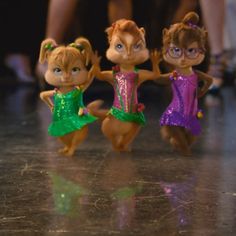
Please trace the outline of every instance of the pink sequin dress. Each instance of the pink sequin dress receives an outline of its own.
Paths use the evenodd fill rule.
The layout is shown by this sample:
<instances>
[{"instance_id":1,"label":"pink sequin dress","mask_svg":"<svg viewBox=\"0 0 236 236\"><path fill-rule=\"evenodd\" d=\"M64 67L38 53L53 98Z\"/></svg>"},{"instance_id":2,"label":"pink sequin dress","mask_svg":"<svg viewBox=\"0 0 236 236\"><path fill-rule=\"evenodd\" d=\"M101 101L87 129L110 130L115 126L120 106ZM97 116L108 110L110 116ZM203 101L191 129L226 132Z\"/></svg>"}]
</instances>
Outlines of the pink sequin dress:
<instances>
[{"instance_id":1,"label":"pink sequin dress","mask_svg":"<svg viewBox=\"0 0 236 236\"><path fill-rule=\"evenodd\" d=\"M137 71L127 72L122 72L118 70L119 71L113 71L114 75L114 98L113 105L110 111L110 113L118 119L122 121L135 122L140 124L143 125L145 124L145 118L142 112L138 111L139 106L138 101L137 95L138 79L138 75Z\"/></svg>"}]
</instances>

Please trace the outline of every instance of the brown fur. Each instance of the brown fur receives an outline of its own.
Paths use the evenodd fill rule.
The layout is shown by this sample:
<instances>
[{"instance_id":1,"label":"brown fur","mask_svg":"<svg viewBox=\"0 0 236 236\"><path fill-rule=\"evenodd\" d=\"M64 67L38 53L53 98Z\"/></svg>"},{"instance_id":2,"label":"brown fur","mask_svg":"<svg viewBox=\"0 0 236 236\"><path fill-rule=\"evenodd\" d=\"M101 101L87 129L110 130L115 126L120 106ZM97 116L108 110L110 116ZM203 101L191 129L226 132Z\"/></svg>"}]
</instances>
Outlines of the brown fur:
<instances>
[{"instance_id":1,"label":"brown fur","mask_svg":"<svg viewBox=\"0 0 236 236\"><path fill-rule=\"evenodd\" d=\"M168 142L178 151L186 156L191 155L191 150L190 148L191 146L194 142L196 138L197 137L195 137L185 129L183 127L175 126L165 126L161 127L161 134L162 138Z\"/></svg>"},{"instance_id":2,"label":"brown fur","mask_svg":"<svg viewBox=\"0 0 236 236\"><path fill-rule=\"evenodd\" d=\"M163 29L163 46L162 51L164 55L164 59L171 64L167 57L165 55L170 44L173 44L178 47L187 49L189 45L193 44L196 42L198 47L205 53L205 46L207 38L207 33L204 29L197 26L199 19L198 15L193 12L189 12L184 18L181 22L171 25L169 29ZM185 155L191 155L191 147L196 139L189 131L182 127L176 126L161 126L161 132L162 138L167 141L176 149L181 153ZM212 82L212 78L204 73L199 71L194 71L198 76L198 80L203 82L203 86L198 89L198 97L203 96L207 91ZM195 64L186 64L187 70L191 71L193 66L199 64L196 58ZM174 69L181 69L178 64L178 61L174 64L177 59L171 59L174 67L177 67ZM163 77L169 81L169 74L167 75L163 75L160 77L163 81ZM204 57L202 54L202 61Z\"/></svg>"},{"instance_id":3,"label":"brown fur","mask_svg":"<svg viewBox=\"0 0 236 236\"><path fill-rule=\"evenodd\" d=\"M75 86L80 87L84 91L89 85L92 81L92 68L89 73L86 68L90 61L92 52L92 48L89 41L84 38L77 38L74 43L66 46L62 45L58 46L54 39L48 39L44 40L41 44L40 54L39 59L40 63L44 63L46 61L48 64L48 68L46 72L45 77L46 81L50 84L57 87L59 92L63 94L69 92L74 89ZM88 128L89 127L85 126L79 130L74 131L58 138L64 145L64 148L60 149L59 152L67 156L72 156L76 149L87 136ZM40 97L49 107L52 111L54 106L51 98L54 94L54 89L49 91L45 91L40 93ZM54 67L58 67L62 71L61 75L57 76L53 71ZM76 75L71 73L72 69L77 67L81 70ZM44 47L50 45L50 47ZM76 47L78 45L81 47Z\"/></svg>"},{"instance_id":4,"label":"brown fur","mask_svg":"<svg viewBox=\"0 0 236 236\"><path fill-rule=\"evenodd\" d=\"M143 70L138 70L138 86L145 81L157 78L160 74L158 65L159 61L159 55L156 51L152 52L150 56L147 47L146 49L145 34L145 30L141 27L140 29L134 21L122 19L115 22L112 26L107 28L106 31L109 43L109 47L107 50L106 55L107 59L120 66L120 70L126 72L133 72L136 65L138 65L146 61L150 57L153 66L153 71ZM114 150L119 151L130 151L129 146L137 135L140 129L140 125L133 122L124 122L117 119L110 114L108 115L106 110L100 110L101 102L92 112L103 120L102 125L102 130L104 134L111 142ZM96 54L95 56L96 66L95 75L98 79L106 81L113 85L114 85L113 71L101 71L100 64L100 59ZM122 50L117 50L116 46L120 44L122 46Z\"/></svg>"},{"instance_id":5,"label":"brown fur","mask_svg":"<svg viewBox=\"0 0 236 236\"><path fill-rule=\"evenodd\" d=\"M65 146L64 148L59 150L59 152L67 156L72 156L74 153L77 147L78 146L84 141L87 136L88 132L88 126L84 126L82 129L78 130L75 131L65 135L61 137L59 137L59 139Z\"/></svg>"},{"instance_id":6,"label":"brown fur","mask_svg":"<svg viewBox=\"0 0 236 236\"><path fill-rule=\"evenodd\" d=\"M130 151L129 145L130 145L138 133L140 129L140 125L137 124L133 122L123 122L117 119L111 115L107 116L109 117L106 117L102 124L102 130L105 136L111 141L113 149L116 151Z\"/></svg>"},{"instance_id":7,"label":"brown fur","mask_svg":"<svg viewBox=\"0 0 236 236\"><path fill-rule=\"evenodd\" d=\"M39 62L43 64L46 60L49 63L53 61L56 61L63 65L66 63L70 64L69 63L73 60L78 60L78 58L87 66L90 60L92 52L92 48L89 41L85 38L80 37L75 40L76 45L77 44L81 44L82 45L84 49L80 51L76 48L69 45L66 46L62 45L58 46L54 39L46 39L42 41L40 49ZM47 45L50 44L54 47L56 47L52 50L48 50L48 49L44 47Z\"/></svg>"},{"instance_id":8,"label":"brown fur","mask_svg":"<svg viewBox=\"0 0 236 236\"><path fill-rule=\"evenodd\" d=\"M104 102L105 101L100 100L96 100L92 102L87 105L87 107L90 113L91 114L97 117L102 121L106 118L109 111L108 109L102 109L101 107Z\"/></svg>"},{"instance_id":9,"label":"brown fur","mask_svg":"<svg viewBox=\"0 0 236 236\"><path fill-rule=\"evenodd\" d=\"M138 40L140 38L144 41L145 41L144 36L145 38L145 31L143 27L139 28L137 26L135 22L130 20L122 19L121 19L117 21L105 30L108 36L108 41L110 42L112 38L113 35L115 34L122 33L120 34L127 33L131 34L135 37L134 38Z\"/></svg>"},{"instance_id":10,"label":"brown fur","mask_svg":"<svg viewBox=\"0 0 236 236\"><path fill-rule=\"evenodd\" d=\"M207 36L207 32L202 28L196 26L197 22L198 23L199 19L198 15L193 12L191 12L186 15L182 21L182 22L174 24L168 29L164 29L163 32L163 52L165 52L171 42L172 43L176 45L176 46L185 48L190 44L195 41L197 41L199 45L200 48L205 51L206 42ZM195 25L196 27L191 26L190 24L191 24Z\"/></svg>"},{"instance_id":11,"label":"brown fur","mask_svg":"<svg viewBox=\"0 0 236 236\"><path fill-rule=\"evenodd\" d=\"M132 142L138 133L140 129L140 126L135 123L129 122L123 122L118 120L114 117L112 115L108 115L109 110L107 109L102 109L100 108L103 103L103 101L101 100L97 100L87 105L87 107L92 115L99 117L102 122L102 131L107 138L109 139L112 144L113 149L117 151L130 151L129 146Z\"/></svg>"}]
</instances>

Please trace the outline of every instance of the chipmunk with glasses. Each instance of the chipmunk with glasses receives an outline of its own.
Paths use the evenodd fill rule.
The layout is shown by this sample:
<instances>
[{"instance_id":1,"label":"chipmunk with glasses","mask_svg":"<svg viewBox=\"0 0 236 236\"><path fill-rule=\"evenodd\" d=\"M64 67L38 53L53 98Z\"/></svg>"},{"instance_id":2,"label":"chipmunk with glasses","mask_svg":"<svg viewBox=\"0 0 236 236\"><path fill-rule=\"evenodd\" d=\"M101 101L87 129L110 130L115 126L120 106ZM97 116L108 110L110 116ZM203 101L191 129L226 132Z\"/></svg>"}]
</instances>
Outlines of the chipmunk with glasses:
<instances>
[{"instance_id":1,"label":"chipmunk with glasses","mask_svg":"<svg viewBox=\"0 0 236 236\"><path fill-rule=\"evenodd\" d=\"M171 102L161 117L160 121L162 137L170 143L175 148L185 155L191 155L191 146L194 142L196 138L200 133L201 129L199 120L203 115L202 111L198 108L198 98L202 97L208 90L212 82L212 78L204 73L193 69L193 66L199 65L203 60L205 56L205 46L207 38L207 32L202 28L198 26L199 16L193 12L188 12L181 22L171 25L169 29L163 29L163 46L162 50L163 58L166 62L174 67L174 72L167 74L163 74L154 82L165 84L171 84L172 92L172 100Z\"/></svg>"}]
</instances>

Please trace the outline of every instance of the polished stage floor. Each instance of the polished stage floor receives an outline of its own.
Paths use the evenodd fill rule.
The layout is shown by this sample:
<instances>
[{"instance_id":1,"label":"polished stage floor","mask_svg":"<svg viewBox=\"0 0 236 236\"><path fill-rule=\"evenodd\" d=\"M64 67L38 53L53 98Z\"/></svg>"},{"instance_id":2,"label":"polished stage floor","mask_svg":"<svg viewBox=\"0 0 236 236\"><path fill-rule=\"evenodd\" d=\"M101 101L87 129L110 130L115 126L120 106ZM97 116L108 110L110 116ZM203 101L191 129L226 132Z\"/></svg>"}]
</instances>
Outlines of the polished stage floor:
<instances>
[{"instance_id":1,"label":"polished stage floor","mask_svg":"<svg viewBox=\"0 0 236 236\"><path fill-rule=\"evenodd\" d=\"M231 236L236 235L236 90L232 87L225 87L222 91L222 96L209 101L215 103L208 106L204 105L208 98L200 102L205 114L202 123L203 131L193 148L193 155L189 157L181 156L175 152L165 143L160 138L158 121L168 102L168 94L165 89L151 83L143 86L140 90L140 100L146 104L145 114L148 122L134 142L132 153L121 154L112 152L109 144L101 132L99 122L91 124L88 138L78 149L73 158L68 158L58 155L57 150L60 146L56 139L48 136L47 129L51 116L47 107L38 98L39 91L29 86L7 87L1 86L0 93L0 235L60 235L66 233L66 235L116 235L171 236L175 235L198 236ZM107 106L111 105L112 95L112 89L102 84L90 87L85 94L85 103L101 97L106 101Z\"/></svg>"}]
</instances>

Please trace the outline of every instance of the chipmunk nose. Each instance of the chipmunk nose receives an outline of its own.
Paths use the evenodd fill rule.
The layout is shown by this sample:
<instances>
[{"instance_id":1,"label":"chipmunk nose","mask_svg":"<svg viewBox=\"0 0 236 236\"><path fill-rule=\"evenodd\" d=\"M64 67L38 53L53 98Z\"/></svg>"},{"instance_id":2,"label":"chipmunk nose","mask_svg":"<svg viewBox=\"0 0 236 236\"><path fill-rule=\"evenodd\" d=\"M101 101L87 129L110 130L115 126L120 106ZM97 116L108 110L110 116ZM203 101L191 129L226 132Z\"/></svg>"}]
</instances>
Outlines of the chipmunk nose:
<instances>
[{"instance_id":1,"label":"chipmunk nose","mask_svg":"<svg viewBox=\"0 0 236 236\"><path fill-rule=\"evenodd\" d=\"M70 80L70 76L69 73L64 73L61 78L62 83L63 82L66 82Z\"/></svg>"},{"instance_id":2,"label":"chipmunk nose","mask_svg":"<svg viewBox=\"0 0 236 236\"><path fill-rule=\"evenodd\" d=\"M130 59L131 57L131 51L129 50L127 50L127 52L124 56L125 59Z\"/></svg>"},{"instance_id":3,"label":"chipmunk nose","mask_svg":"<svg viewBox=\"0 0 236 236\"><path fill-rule=\"evenodd\" d=\"M184 53L180 58L180 62L183 63L186 61L186 57Z\"/></svg>"},{"instance_id":4,"label":"chipmunk nose","mask_svg":"<svg viewBox=\"0 0 236 236\"><path fill-rule=\"evenodd\" d=\"M132 48L130 47L128 47L127 50L127 57L130 57L132 52Z\"/></svg>"}]
</instances>

